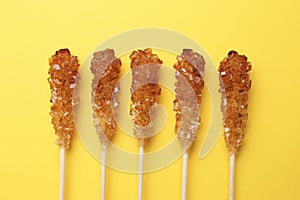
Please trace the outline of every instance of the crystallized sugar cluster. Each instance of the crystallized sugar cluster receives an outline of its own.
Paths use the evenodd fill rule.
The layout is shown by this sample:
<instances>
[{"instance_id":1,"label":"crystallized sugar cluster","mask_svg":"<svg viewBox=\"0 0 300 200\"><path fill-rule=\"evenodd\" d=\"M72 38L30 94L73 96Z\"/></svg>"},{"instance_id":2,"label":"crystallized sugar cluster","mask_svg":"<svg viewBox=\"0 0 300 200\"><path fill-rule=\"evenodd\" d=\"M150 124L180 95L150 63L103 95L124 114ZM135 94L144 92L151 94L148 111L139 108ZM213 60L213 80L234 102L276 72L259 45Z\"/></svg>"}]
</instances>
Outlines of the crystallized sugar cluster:
<instances>
[{"instance_id":1,"label":"crystallized sugar cluster","mask_svg":"<svg viewBox=\"0 0 300 200\"><path fill-rule=\"evenodd\" d=\"M177 57L177 63L173 66L176 70L176 74L175 74L177 81L175 84L176 88L176 98L174 101L174 106L173 110L176 111L176 124L175 131L178 137L180 143L184 150L188 149L191 145L195 139L198 128L200 124L199 109L199 105L201 101L201 91L204 86L203 74L204 74L205 61L203 57L199 54L189 49L184 49L182 54Z\"/></svg>"},{"instance_id":2,"label":"crystallized sugar cluster","mask_svg":"<svg viewBox=\"0 0 300 200\"><path fill-rule=\"evenodd\" d=\"M132 74L131 97L132 103L130 107L130 115L132 116L134 125L134 134L138 140L138 145L143 147L147 138L151 136L151 130L153 126L152 121L153 121L155 104L157 106L157 99L160 94L161 90L158 84L158 74L160 66L163 62L154 54L152 54L152 51L149 47L148 49L135 51L130 55L131 63Z\"/></svg>"},{"instance_id":3,"label":"crystallized sugar cluster","mask_svg":"<svg viewBox=\"0 0 300 200\"><path fill-rule=\"evenodd\" d=\"M251 87L251 81L249 78L249 72L251 69L251 63L247 61L247 57L243 55L238 55L238 53L234 51L230 51L227 56L220 64L219 71L220 85L220 89L222 96L222 102L221 107L224 117L224 137L226 144L228 150L231 155L237 153L243 141L244 137L244 133L246 128L246 124L248 116L247 111L248 103L247 105L248 96L248 92Z\"/></svg>"},{"instance_id":4,"label":"crystallized sugar cluster","mask_svg":"<svg viewBox=\"0 0 300 200\"><path fill-rule=\"evenodd\" d=\"M52 90L50 102L52 103L50 115L52 116L52 122L57 138L56 142L61 148L68 149L70 145L70 141L71 137L75 131L75 126L73 116L73 111L72 106L76 103L73 99L73 93L76 86L76 83L79 78L78 70L80 65L76 56L71 56L68 49L61 49L54 54L49 60L50 68L48 72L50 75L48 81L50 85L50 89Z\"/></svg>"},{"instance_id":5,"label":"crystallized sugar cluster","mask_svg":"<svg viewBox=\"0 0 300 200\"><path fill-rule=\"evenodd\" d=\"M110 49L105 50L96 52L91 62L91 72L93 73L94 77L92 84L92 101L94 114L94 124L96 128L97 133L101 142L105 144L109 140L111 140L116 130L115 111L119 104L117 97L120 88L118 84L117 84L119 77L121 65L122 65L120 59L116 58L115 55L114 50Z\"/></svg>"}]
</instances>

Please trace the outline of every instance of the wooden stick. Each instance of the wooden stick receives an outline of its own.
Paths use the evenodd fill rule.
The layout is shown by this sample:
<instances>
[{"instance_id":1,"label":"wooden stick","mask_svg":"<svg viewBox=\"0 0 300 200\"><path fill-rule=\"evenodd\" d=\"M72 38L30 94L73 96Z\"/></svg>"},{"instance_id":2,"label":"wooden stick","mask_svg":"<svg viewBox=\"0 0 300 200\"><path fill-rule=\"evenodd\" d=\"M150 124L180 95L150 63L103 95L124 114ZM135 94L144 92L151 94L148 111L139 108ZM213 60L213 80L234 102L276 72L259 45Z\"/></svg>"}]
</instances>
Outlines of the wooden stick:
<instances>
[{"instance_id":1,"label":"wooden stick","mask_svg":"<svg viewBox=\"0 0 300 200\"><path fill-rule=\"evenodd\" d=\"M185 200L186 200L186 196L187 184L187 177L188 161L188 154L186 151L183 155L182 162L182 198L180 199Z\"/></svg>"},{"instance_id":2,"label":"wooden stick","mask_svg":"<svg viewBox=\"0 0 300 200\"><path fill-rule=\"evenodd\" d=\"M60 200L64 200L64 186L65 178L64 180L65 176L65 150L64 148L60 148Z\"/></svg>"},{"instance_id":3,"label":"wooden stick","mask_svg":"<svg viewBox=\"0 0 300 200\"><path fill-rule=\"evenodd\" d=\"M138 174L138 200L142 200L143 188L143 175L144 159L144 150L143 146L140 146L139 149L139 157Z\"/></svg>"},{"instance_id":4,"label":"wooden stick","mask_svg":"<svg viewBox=\"0 0 300 200\"><path fill-rule=\"evenodd\" d=\"M230 157L230 168L229 183L229 200L234 200L234 179L235 163L235 154L231 154Z\"/></svg>"},{"instance_id":5,"label":"wooden stick","mask_svg":"<svg viewBox=\"0 0 300 200\"><path fill-rule=\"evenodd\" d=\"M102 147L102 154L101 171L101 175L100 192L100 200L105 200L106 183L106 147L104 144Z\"/></svg>"}]
</instances>

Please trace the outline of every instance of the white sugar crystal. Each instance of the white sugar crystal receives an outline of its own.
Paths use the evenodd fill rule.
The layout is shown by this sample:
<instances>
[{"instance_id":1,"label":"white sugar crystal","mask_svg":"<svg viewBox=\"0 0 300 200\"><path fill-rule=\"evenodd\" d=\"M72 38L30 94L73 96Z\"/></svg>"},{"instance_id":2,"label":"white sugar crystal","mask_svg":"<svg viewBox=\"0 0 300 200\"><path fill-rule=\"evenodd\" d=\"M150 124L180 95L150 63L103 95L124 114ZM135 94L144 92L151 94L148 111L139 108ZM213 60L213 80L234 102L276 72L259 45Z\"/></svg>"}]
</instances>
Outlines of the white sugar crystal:
<instances>
[{"instance_id":1,"label":"white sugar crystal","mask_svg":"<svg viewBox=\"0 0 300 200\"><path fill-rule=\"evenodd\" d=\"M64 113L63 116L66 116L70 113L68 111Z\"/></svg>"},{"instance_id":2,"label":"white sugar crystal","mask_svg":"<svg viewBox=\"0 0 300 200\"><path fill-rule=\"evenodd\" d=\"M186 137L187 140L191 138L191 135L189 134L187 134Z\"/></svg>"},{"instance_id":3,"label":"white sugar crystal","mask_svg":"<svg viewBox=\"0 0 300 200\"><path fill-rule=\"evenodd\" d=\"M182 130L178 133L181 138L184 134L184 133Z\"/></svg>"},{"instance_id":4,"label":"white sugar crystal","mask_svg":"<svg viewBox=\"0 0 300 200\"><path fill-rule=\"evenodd\" d=\"M229 132L229 128L227 127L225 127L224 130L224 132L227 132L225 133Z\"/></svg>"},{"instance_id":5,"label":"white sugar crystal","mask_svg":"<svg viewBox=\"0 0 300 200\"><path fill-rule=\"evenodd\" d=\"M94 125L99 125L100 123L100 119L99 118L95 118L94 123Z\"/></svg>"},{"instance_id":6,"label":"white sugar crystal","mask_svg":"<svg viewBox=\"0 0 300 200\"><path fill-rule=\"evenodd\" d=\"M117 101L116 103L114 100L113 107L114 108L115 108L119 105Z\"/></svg>"},{"instance_id":7,"label":"white sugar crystal","mask_svg":"<svg viewBox=\"0 0 300 200\"><path fill-rule=\"evenodd\" d=\"M55 98L57 98L57 95L56 90L53 90L52 92L52 96Z\"/></svg>"},{"instance_id":8,"label":"white sugar crystal","mask_svg":"<svg viewBox=\"0 0 300 200\"><path fill-rule=\"evenodd\" d=\"M177 110L179 107L179 102L175 102L173 109L173 110Z\"/></svg>"},{"instance_id":9,"label":"white sugar crystal","mask_svg":"<svg viewBox=\"0 0 300 200\"><path fill-rule=\"evenodd\" d=\"M55 70L60 70L60 66L58 64L54 64L53 66Z\"/></svg>"},{"instance_id":10,"label":"white sugar crystal","mask_svg":"<svg viewBox=\"0 0 300 200\"><path fill-rule=\"evenodd\" d=\"M57 79L53 79L54 82L59 85L63 83Z\"/></svg>"},{"instance_id":11,"label":"white sugar crystal","mask_svg":"<svg viewBox=\"0 0 300 200\"><path fill-rule=\"evenodd\" d=\"M194 125L190 125L190 130L197 130L197 129L199 125L197 124L192 124Z\"/></svg>"},{"instance_id":12,"label":"white sugar crystal","mask_svg":"<svg viewBox=\"0 0 300 200\"><path fill-rule=\"evenodd\" d=\"M75 88L76 84L75 83L71 83L70 86L71 89Z\"/></svg>"},{"instance_id":13,"label":"white sugar crystal","mask_svg":"<svg viewBox=\"0 0 300 200\"><path fill-rule=\"evenodd\" d=\"M52 102L55 103L56 102L57 96L56 90L53 90L52 93Z\"/></svg>"},{"instance_id":14,"label":"white sugar crystal","mask_svg":"<svg viewBox=\"0 0 300 200\"><path fill-rule=\"evenodd\" d=\"M226 71L222 71L221 74L222 75L226 75Z\"/></svg>"},{"instance_id":15,"label":"white sugar crystal","mask_svg":"<svg viewBox=\"0 0 300 200\"><path fill-rule=\"evenodd\" d=\"M119 91L119 87L114 87L113 92L113 93L117 93Z\"/></svg>"}]
</instances>

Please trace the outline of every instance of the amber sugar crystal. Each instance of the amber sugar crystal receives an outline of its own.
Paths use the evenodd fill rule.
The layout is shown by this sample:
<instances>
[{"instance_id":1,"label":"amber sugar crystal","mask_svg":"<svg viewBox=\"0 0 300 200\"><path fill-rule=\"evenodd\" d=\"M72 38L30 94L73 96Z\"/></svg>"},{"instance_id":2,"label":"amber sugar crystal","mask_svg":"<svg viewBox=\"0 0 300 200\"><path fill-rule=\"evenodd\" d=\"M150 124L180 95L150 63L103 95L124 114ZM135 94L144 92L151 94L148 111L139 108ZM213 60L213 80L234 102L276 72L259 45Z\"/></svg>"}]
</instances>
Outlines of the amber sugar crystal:
<instances>
[{"instance_id":1,"label":"amber sugar crystal","mask_svg":"<svg viewBox=\"0 0 300 200\"><path fill-rule=\"evenodd\" d=\"M50 76L48 79L50 85L51 93L51 97L50 102L52 103L51 108L50 114L52 117L52 122L57 138L56 142L61 148L68 149L70 145L70 140L75 131L75 125L73 115L73 105L76 103L73 99L73 93L76 86L76 82L79 78L78 70L80 65L76 56L71 56L69 49L60 49L58 52L57 50L55 54L49 58L49 62L50 68L48 72Z\"/></svg>"},{"instance_id":2,"label":"amber sugar crystal","mask_svg":"<svg viewBox=\"0 0 300 200\"><path fill-rule=\"evenodd\" d=\"M118 81L121 68L121 60L115 57L114 49L107 49L103 51L99 51L95 53L91 63L91 72L93 73L94 77L92 84L92 99L94 115L94 124L96 128L97 133L101 142L105 143L113 138L116 128L115 112L119 104L117 96L119 89Z\"/></svg>"},{"instance_id":3,"label":"amber sugar crystal","mask_svg":"<svg viewBox=\"0 0 300 200\"><path fill-rule=\"evenodd\" d=\"M242 144L244 137L248 115L247 111L248 105L247 101L248 99L248 92L251 87L251 81L249 78L249 73L251 69L251 63L247 61L247 57L243 55L239 55L236 51L230 51L227 57L221 62L219 67L220 89L222 96L222 100L221 109L223 113L224 117L224 137L226 144L226 146L230 154L236 154L239 150Z\"/></svg>"},{"instance_id":4,"label":"amber sugar crystal","mask_svg":"<svg viewBox=\"0 0 300 200\"><path fill-rule=\"evenodd\" d=\"M173 67L174 67L176 71L176 75L177 82L175 83L176 89L176 98L174 101L174 107L173 109L176 113L176 119L175 132L182 147L185 149L189 148L195 139L200 123L199 105L201 101L201 92L204 86L204 81L203 76L204 72L205 62L204 57L190 49L184 49L181 55L177 57L177 61Z\"/></svg>"},{"instance_id":5,"label":"amber sugar crystal","mask_svg":"<svg viewBox=\"0 0 300 200\"><path fill-rule=\"evenodd\" d=\"M155 54L152 54L152 50L150 48L146 48L148 49L133 51L130 56L131 62L132 76L132 80L131 91L132 95L131 97L132 103L130 107L130 115L132 116L135 129L134 132L135 135L138 140L139 145L143 146L145 141L151 130L150 126L152 122L153 113L151 108L157 104L157 99L161 92L161 89L158 84L158 78L159 68L162 62Z\"/></svg>"}]
</instances>

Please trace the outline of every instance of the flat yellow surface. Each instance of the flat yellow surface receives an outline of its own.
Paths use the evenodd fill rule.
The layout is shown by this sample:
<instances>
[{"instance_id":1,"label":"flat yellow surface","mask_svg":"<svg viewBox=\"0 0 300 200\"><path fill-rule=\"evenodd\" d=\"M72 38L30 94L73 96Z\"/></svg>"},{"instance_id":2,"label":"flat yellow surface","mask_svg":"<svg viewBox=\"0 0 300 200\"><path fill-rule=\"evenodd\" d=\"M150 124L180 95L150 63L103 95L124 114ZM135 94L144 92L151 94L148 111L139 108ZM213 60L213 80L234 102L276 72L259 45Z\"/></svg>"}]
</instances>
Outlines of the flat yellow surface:
<instances>
[{"instance_id":1,"label":"flat yellow surface","mask_svg":"<svg viewBox=\"0 0 300 200\"><path fill-rule=\"evenodd\" d=\"M236 200L295 200L300 199L300 143L299 124L300 105L299 53L300 17L300 1L292 0L281 1L277 0L227 1L168 1L68 1L36 1L32 0L22 1L3 1L0 11L0 23L1 31L0 44L1 58L0 89L1 93L0 116L1 123L0 140L0 199L52 200L59 198L59 148L54 144L55 138L49 115L49 101L50 93L47 81L48 59L57 49L66 47L83 62L86 57L97 45L113 35L132 29L146 27L159 27L172 29L191 37L205 48L216 64L225 57L229 50L233 49L247 55L253 66L251 77L253 84L249 101L249 120L246 139L237 159L236 172ZM227 200L228 157L222 136L208 157L202 160L198 160L198 152L204 136L199 136L194 150L190 156L188 178L188 199ZM78 135L74 135L71 149L67 152L66 183L66 200L99 199L100 164L86 150L80 141ZM181 158L171 165L161 170L146 174L144 181L144 200L180 199L181 182ZM107 169L107 200L136 199L137 175ZM169 111L169 117L173 120L173 112ZM136 145L132 139L128 144ZM121 144L120 138L115 140Z\"/></svg>"}]
</instances>

